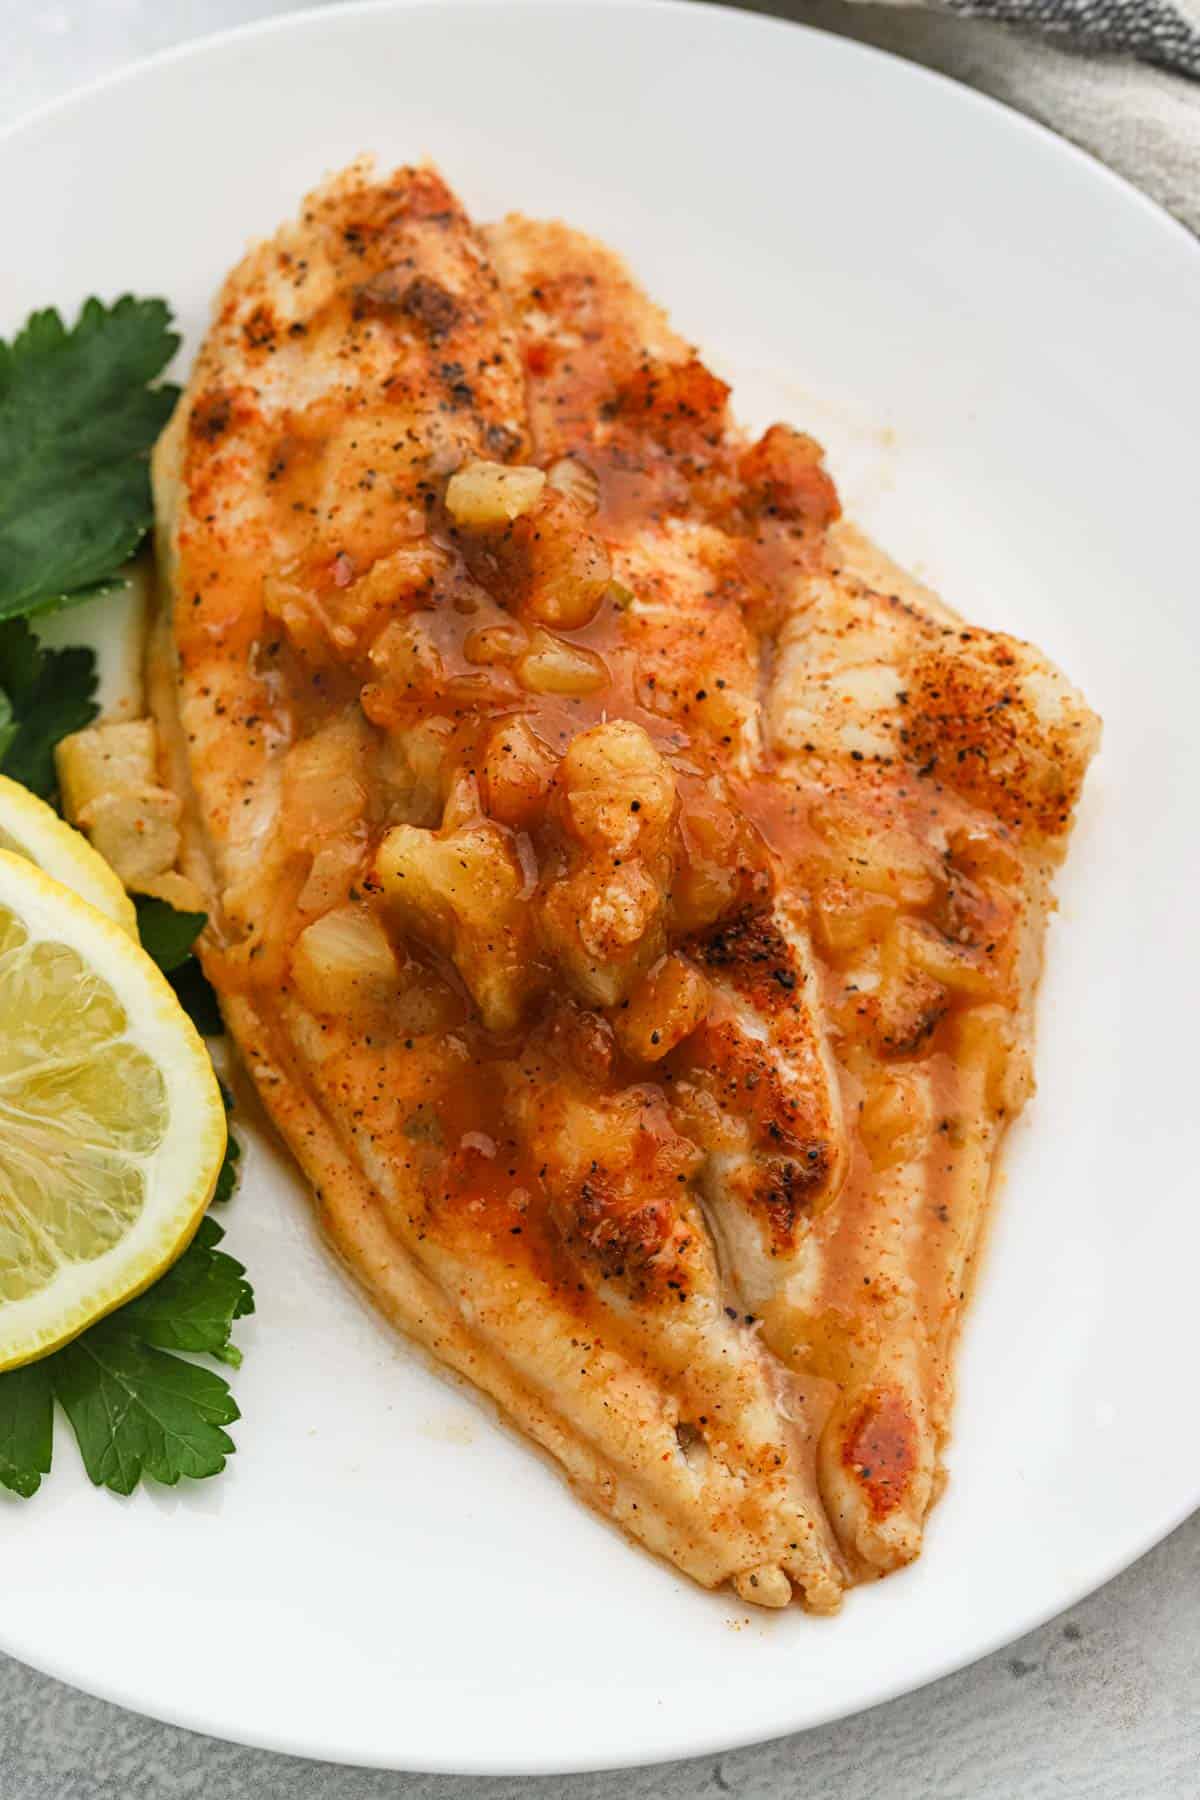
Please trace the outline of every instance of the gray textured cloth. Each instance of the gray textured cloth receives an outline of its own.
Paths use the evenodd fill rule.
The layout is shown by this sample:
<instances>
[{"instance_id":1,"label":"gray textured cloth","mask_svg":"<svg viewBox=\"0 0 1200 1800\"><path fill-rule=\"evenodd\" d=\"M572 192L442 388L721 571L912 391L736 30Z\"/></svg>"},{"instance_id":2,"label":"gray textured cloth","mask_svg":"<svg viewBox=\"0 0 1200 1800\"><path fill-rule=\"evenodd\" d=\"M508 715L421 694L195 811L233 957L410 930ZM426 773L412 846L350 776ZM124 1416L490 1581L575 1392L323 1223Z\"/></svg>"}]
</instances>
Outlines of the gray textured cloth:
<instances>
[{"instance_id":1,"label":"gray textured cloth","mask_svg":"<svg viewBox=\"0 0 1200 1800\"><path fill-rule=\"evenodd\" d=\"M1023 111L1095 155L1200 234L1200 81L1185 71L1200 73L1200 0L1150 0L1144 4L1126 0L887 0L882 4L854 0L732 0L736 4L806 23L880 47L953 77Z\"/></svg>"},{"instance_id":2,"label":"gray textured cloth","mask_svg":"<svg viewBox=\"0 0 1200 1800\"><path fill-rule=\"evenodd\" d=\"M1200 35L1177 6L1158 0L942 0L947 10L961 15L1030 27L1059 34L1085 50L1128 53L1193 77L1200 77Z\"/></svg>"}]
</instances>

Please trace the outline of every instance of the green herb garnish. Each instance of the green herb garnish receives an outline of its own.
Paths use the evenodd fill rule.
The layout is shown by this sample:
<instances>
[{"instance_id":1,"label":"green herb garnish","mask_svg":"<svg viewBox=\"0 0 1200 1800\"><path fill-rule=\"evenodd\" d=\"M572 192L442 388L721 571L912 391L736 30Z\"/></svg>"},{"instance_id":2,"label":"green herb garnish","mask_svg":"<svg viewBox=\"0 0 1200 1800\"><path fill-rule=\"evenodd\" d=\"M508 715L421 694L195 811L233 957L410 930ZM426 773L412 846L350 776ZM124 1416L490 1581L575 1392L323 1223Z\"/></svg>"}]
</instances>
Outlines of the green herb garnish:
<instances>
[{"instance_id":1,"label":"green herb garnish","mask_svg":"<svg viewBox=\"0 0 1200 1800\"><path fill-rule=\"evenodd\" d=\"M224 1026L214 993L192 948L206 921L207 914L177 911L164 901L152 898L141 898L136 901L140 941L171 983L180 1002L202 1036L215 1036L223 1034Z\"/></svg>"},{"instance_id":2,"label":"green herb garnish","mask_svg":"<svg viewBox=\"0 0 1200 1800\"><path fill-rule=\"evenodd\" d=\"M0 1378L0 1484L23 1498L33 1497L51 1466L53 1433L53 1388L48 1363L43 1361L3 1374Z\"/></svg>"},{"instance_id":3,"label":"green herb garnish","mask_svg":"<svg viewBox=\"0 0 1200 1800\"><path fill-rule=\"evenodd\" d=\"M225 1154L216 1182L211 1204L222 1204L228 1201L236 1190L240 1173L241 1145L229 1124ZM233 1110L233 1095L223 1081L219 1085L228 1120Z\"/></svg>"},{"instance_id":4,"label":"green herb garnish","mask_svg":"<svg viewBox=\"0 0 1200 1800\"><path fill-rule=\"evenodd\" d=\"M165 974L175 972L192 954L193 946L207 920L204 912L180 912L162 899L141 897L136 900L139 936L142 946Z\"/></svg>"},{"instance_id":5,"label":"green herb garnish","mask_svg":"<svg viewBox=\"0 0 1200 1800\"><path fill-rule=\"evenodd\" d=\"M74 1432L88 1475L94 1483L126 1495L146 1475L167 1485L220 1473L235 1446L223 1428L241 1416L223 1377L173 1352L205 1353L235 1367L242 1360L230 1337L234 1321L254 1311L253 1293L241 1264L218 1247L224 1233L212 1218L205 1216L189 1249L151 1288L46 1358L0 1376L0 1483L22 1497L33 1496L51 1465L54 1399L60 1403Z\"/></svg>"},{"instance_id":6,"label":"green herb garnish","mask_svg":"<svg viewBox=\"0 0 1200 1800\"><path fill-rule=\"evenodd\" d=\"M53 308L32 315L10 344L0 340L0 619L25 617L96 597L118 584L118 570L136 549L153 521L148 454L174 407L178 390L169 384L153 385L179 344L164 301L126 296L108 307L90 298L69 330Z\"/></svg>"},{"instance_id":7,"label":"green herb garnish","mask_svg":"<svg viewBox=\"0 0 1200 1800\"><path fill-rule=\"evenodd\" d=\"M88 648L44 649L25 619L120 588L120 571L153 522L148 456L175 403L177 389L155 382L178 345L164 301L125 298L108 307L90 299L70 330L53 309L33 315L10 345L0 341L0 771L51 800L57 788L52 754L59 740L97 717L95 654ZM44 1359L0 1375L0 1485L25 1498L34 1495L51 1467L56 1400L69 1420L91 1481L126 1495L145 1477L168 1484L218 1474L235 1447L225 1428L240 1416L225 1378L187 1357L200 1354L236 1368L242 1359L231 1338L234 1322L255 1309L243 1266L219 1247L222 1229L206 1215L189 1247L152 1287ZM222 1030L217 1004L192 949L206 916L176 911L161 901L137 904L142 945L164 971L202 1034ZM231 1132L212 1200L228 1201L236 1185L240 1147Z\"/></svg>"},{"instance_id":8,"label":"green herb garnish","mask_svg":"<svg viewBox=\"0 0 1200 1800\"><path fill-rule=\"evenodd\" d=\"M53 799L57 786L53 752L60 739L90 724L99 710L93 698L97 683L94 653L88 648L44 649L24 620L12 619L0 624L0 771L45 799Z\"/></svg>"}]
</instances>

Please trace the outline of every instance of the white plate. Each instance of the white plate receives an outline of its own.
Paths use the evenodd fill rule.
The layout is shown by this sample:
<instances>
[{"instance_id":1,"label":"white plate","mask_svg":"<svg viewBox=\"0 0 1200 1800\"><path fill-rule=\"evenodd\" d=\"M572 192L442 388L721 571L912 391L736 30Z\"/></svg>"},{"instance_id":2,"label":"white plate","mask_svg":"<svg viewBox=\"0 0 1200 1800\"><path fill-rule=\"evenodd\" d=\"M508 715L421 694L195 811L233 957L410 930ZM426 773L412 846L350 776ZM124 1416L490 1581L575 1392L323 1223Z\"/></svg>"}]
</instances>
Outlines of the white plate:
<instances>
[{"instance_id":1,"label":"white plate","mask_svg":"<svg viewBox=\"0 0 1200 1800\"><path fill-rule=\"evenodd\" d=\"M804 29L700 7L447 4L346 8L240 32L155 61L45 112L0 142L6 259L0 332L36 306L129 289L171 296L194 347L214 288L251 234L271 230L324 172L368 146L388 162L433 154L477 214L559 212L627 252L640 276L727 374L756 422L780 412L825 437L852 510L972 617L1036 637L1079 681L1107 720L1052 935L1041 1013L1040 1092L1012 1142L988 1265L966 1337L951 1482L916 1568L851 1598L837 1621L758 1615L689 1587L582 1510L544 1464L423 1366L364 1309L316 1244L298 1183L264 1137L252 1145L229 1236L255 1277L260 1304L236 1387L245 1415L231 1472L214 1484L120 1502L86 1487L64 1431L56 1471L33 1504L4 1503L0 1645L32 1664L131 1706L216 1734L323 1757L424 1769L533 1772L629 1763L714 1750L833 1718L929 1680L1008 1640L1112 1575L1200 1503L1200 1439L1194 1405L1200 1106L1195 1103L1198 651L1194 546L1200 254L1180 229L1098 166L1013 114L901 62Z\"/></svg>"}]
</instances>

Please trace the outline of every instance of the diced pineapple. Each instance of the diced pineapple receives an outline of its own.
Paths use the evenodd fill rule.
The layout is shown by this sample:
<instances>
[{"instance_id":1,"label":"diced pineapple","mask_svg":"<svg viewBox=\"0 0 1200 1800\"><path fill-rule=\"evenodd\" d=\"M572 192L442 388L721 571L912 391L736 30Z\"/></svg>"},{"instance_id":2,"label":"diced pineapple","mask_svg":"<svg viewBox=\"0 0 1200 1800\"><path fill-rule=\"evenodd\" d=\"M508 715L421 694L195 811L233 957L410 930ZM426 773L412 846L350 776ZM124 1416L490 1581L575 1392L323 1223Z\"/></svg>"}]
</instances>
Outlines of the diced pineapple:
<instances>
[{"instance_id":1,"label":"diced pineapple","mask_svg":"<svg viewBox=\"0 0 1200 1800\"><path fill-rule=\"evenodd\" d=\"M288 847L315 847L324 837L348 831L362 816L366 806L366 787L363 766L367 743L367 732L361 720L347 714L289 748L284 765L280 823Z\"/></svg>"},{"instance_id":2,"label":"diced pineapple","mask_svg":"<svg viewBox=\"0 0 1200 1800\"><path fill-rule=\"evenodd\" d=\"M581 628L593 618L610 583L613 569L606 547L587 526L575 501L552 489L534 517L527 518L513 535L524 559L524 579L519 583L521 612L547 626L568 630Z\"/></svg>"},{"instance_id":3,"label":"diced pineapple","mask_svg":"<svg viewBox=\"0 0 1200 1800\"><path fill-rule=\"evenodd\" d=\"M128 888L141 890L146 882L160 877L173 868L181 847L178 826L180 807L177 797L157 785L137 788L125 788L91 799L76 822L85 828L92 843Z\"/></svg>"},{"instance_id":4,"label":"diced pineapple","mask_svg":"<svg viewBox=\"0 0 1200 1800\"><path fill-rule=\"evenodd\" d=\"M850 955L880 941L895 916L897 906L887 895L860 888L843 880L834 879L822 882L813 897L813 921L817 938L822 948L834 957Z\"/></svg>"},{"instance_id":5,"label":"diced pineapple","mask_svg":"<svg viewBox=\"0 0 1200 1800\"><path fill-rule=\"evenodd\" d=\"M433 698L440 692L444 679L443 659L435 641L432 629L434 614L419 613L400 619L393 619L381 632L369 653L372 670L394 696L421 700Z\"/></svg>"},{"instance_id":6,"label":"diced pineapple","mask_svg":"<svg viewBox=\"0 0 1200 1800\"><path fill-rule=\"evenodd\" d=\"M508 1030L516 1024L531 984L528 905L524 877L506 833L497 825L483 820L441 834L402 824L387 832L376 857L376 874L401 924L451 957L489 1029Z\"/></svg>"},{"instance_id":7,"label":"diced pineapple","mask_svg":"<svg viewBox=\"0 0 1200 1800\"><path fill-rule=\"evenodd\" d=\"M324 915L304 930L296 942L291 961L293 979L303 999L313 1010L323 1012L354 1013L389 1002L399 990L399 968L397 957L380 925L362 907L344 906Z\"/></svg>"},{"instance_id":8,"label":"diced pineapple","mask_svg":"<svg viewBox=\"0 0 1200 1800\"><path fill-rule=\"evenodd\" d=\"M888 1168L913 1159L927 1146L932 1128L932 1102L929 1082L921 1073L904 1070L882 1070L870 1083L859 1114L859 1132L875 1169Z\"/></svg>"},{"instance_id":9,"label":"diced pineapple","mask_svg":"<svg viewBox=\"0 0 1200 1800\"><path fill-rule=\"evenodd\" d=\"M672 931L684 936L710 925L734 905L741 881L740 870L753 863L755 852L750 830L724 797L709 784L689 794L687 807L681 812L682 856L672 878L670 900Z\"/></svg>"},{"instance_id":10,"label":"diced pineapple","mask_svg":"<svg viewBox=\"0 0 1200 1800\"><path fill-rule=\"evenodd\" d=\"M1007 971L995 954L989 955L985 950L954 943L932 926L902 919L896 928L898 950L902 960L952 991L973 998L995 998L1007 988Z\"/></svg>"},{"instance_id":11,"label":"diced pineapple","mask_svg":"<svg viewBox=\"0 0 1200 1800\"><path fill-rule=\"evenodd\" d=\"M642 726L616 719L578 734L572 741L562 762L561 777L564 795L564 813L573 834L588 848L623 853L637 845L640 850L661 847L675 815L676 791L672 772Z\"/></svg>"},{"instance_id":12,"label":"diced pineapple","mask_svg":"<svg viewBox=\"0 0 1200 1800\"><path fill-rule=\"evenodd\" d=\"M580 696L598 691L609 684L610 674L605 661L595 652L567 641L539 628L533 632L528 650L516 665L516 674L522 686L529 692L573 696Z\"/></svg>"},{"instance_id":13,"label":"diced pineapple","mask_svg":"<svg viewBox=\"0 0 1200 1800\"><path fill-rule=\"evenodd\" d=\"M617 1038L627 1053L647 1063L661 1060L698 1026L708 1011L712 993L708 982L698 969L683 956L675 953L665 957L651 969L635 989L628 1003L612 1016Z\"/></svg>"},{"instance_id":14,"label":"diced pineapple","mask_svg":"<svg viewBox=\"0 0 1200 1800\"><path fill-rule=\"evenodd\" d=\"M379 754L379 771L389 820L427 827L435 825L442 816L446 782L447 747L454 733L451 719L434 715L386 740Z\"/></svg>"},{"instance_id":15,"label":"diced pineapple","mask_svg":"<svg viewBox=\"0 0 1200 1800\"><path fill-rule=\"evenodd\" d=\"M671 770L641 726L613 720L582 733L573 740L559 768L555 807L570 861L567 871L547 882L540 898L538 918L542 939L574 991L590 1004L613 1005L627 998L640 978L665 950L665 905L671 877L671 834L676 812L675 784Z\"/></svg>"},{"instance_id":16,"label":"diced pineapple","mask_svg":"<svg viewBox=\"0 0 1200 1800\"><path fill-rule=\"evenodd\" d=\"M495 727L489 739L483 764L483 786L489 815L511 828L526 828L531 824L545 802L554 775L555 759L524 719L517 717Z\"/></svg>"},{"instance_id":17,"label":"diced pineapple","mask_svg":"<svg viewBox=\"0 0 1200 1800\"><path fill-rule=\"evenodd\" d=\"M123 789L138 788L154 784L156 774L157 732L152 720L144 719L135 721L103 723L72 734L61 741L56 750L56 765L64 812L72 823L85 827L84 811L93 800Z\"/></svg>"},{"instance_id":18,"label":"diced pineapple","mask_svg":"<svg viewBox=\"0 0 1200 1800\"><path fill-rule=\"evenodd\" d=\"M365 833L353 832L345 837L335 837L322 843L314 854L311 869L297 900L300 911L311 914L328 912L345 897L359 870L365 850Z\"/></svg>"},{"instance_id":19,"label":"diced pineapple","mask_svg":"<svg viewBox=\"0 0 1200 1800\"><path fill-rule=\"evenodd\" d=\"M173 870L180 851L180 803L175 795L157 782L157 731L152 719L101 723L65 738L56 749L56 763L64 811L69 820L85 833L127 888L169 899L171 891L192 898L198 891L180 875L161 886ZM203 910L201 903L186 910Z\"/></svg>"},{"instance_id":20,"label":"diced pineapple","mask_svg":"<svg viewBox=\"0 0 1200 1800\"><path fill-rule=\"evenodd\" d=\"M208 903L201 889L192 879L174 870L169 870L164 873L144 879L138 886L138 891L149 897L161 899L177 911L186 912L203 912L208 910Z\"/></svg>"},{"instance_id":21,"label":"diced pineapple","mask_svg":"<svg viewBox=\"0 0 1200 1800\"><path fill-rule=\"evenodd\" d=\"M525 628L516 621L504 621L473 629L464 640L463 653L467 662L477 666L492 666L513 663L529 649L529 635Z\"/></svg>"},{"instance_id":22,"label":"diced pineapple","mask_svg":"<svg viewBox=\"0 0 1200 1800\"><path fill-rule=\"evenodd\" d=\"M1014 1118L1033 1093L1035 1086L1031 1058L1027 1047L1018 1038L1011 1015L999 1005L982 1005L966 1009L959 1022L959 1057L964 1068L976 1067L982 1072L985 1103L997 1117Z\"/></svg>"},{"instance_id":23,"label":"diced pineapple","mask_svg":"<svg viewBox=\"0 0 1200 1800\"><path fill-rule=\"evenodd\" d=\"M546 484L546 474L534 467L514 466L483 460L468 462L449 479L445 499L446 509L454 523L467 530L485 530L503 527L537 506Z\"/></svg>"}]
</instances>

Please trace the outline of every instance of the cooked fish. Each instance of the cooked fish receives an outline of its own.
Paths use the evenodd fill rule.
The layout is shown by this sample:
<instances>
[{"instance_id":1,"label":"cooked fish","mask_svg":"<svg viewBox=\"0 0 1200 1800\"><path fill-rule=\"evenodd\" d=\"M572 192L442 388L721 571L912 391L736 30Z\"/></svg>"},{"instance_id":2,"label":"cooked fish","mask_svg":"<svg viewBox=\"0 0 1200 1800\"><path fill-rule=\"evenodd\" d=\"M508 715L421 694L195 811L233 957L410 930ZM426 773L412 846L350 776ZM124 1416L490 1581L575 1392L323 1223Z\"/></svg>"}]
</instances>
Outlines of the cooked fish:
<instances>
[{"instance_id":1,"label":"cooked fish","mask_svg":"<svg viewBox=\"0 0 1200 1800\"><path fill-rule=\"evenodd\" d=\"M182 873L208 897L204 960L246 1064L310 1182L333 1244L389 1317L557 1458L582 1498L705 1586L731 1581L745 1600L833 1611L847 1585L916 1555L947 1429L953 1349L1001 1133L1030 1088L1031 1013L1050 889L1098 727L1078 694L1028 645L966 627L847 528L817 444L780 425L752 444L730 419L727 391L608 251L568 228L514 218L480 232L432 168L378 177L362 162L332 179L233 272L154 467L163 591L151 690L183 816Z\"/></svg>"}]
</instances>

